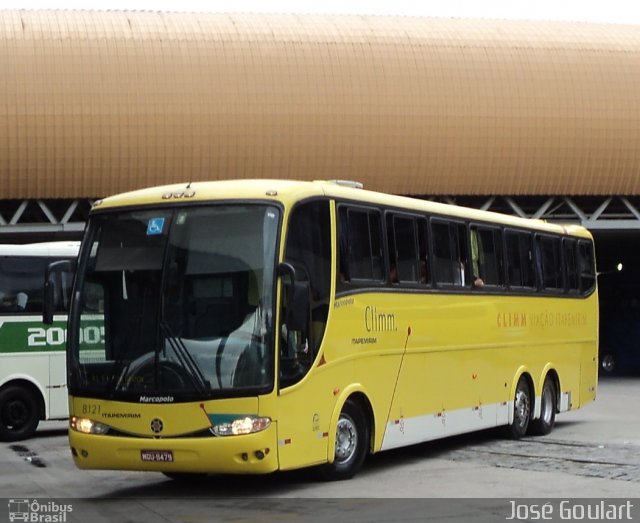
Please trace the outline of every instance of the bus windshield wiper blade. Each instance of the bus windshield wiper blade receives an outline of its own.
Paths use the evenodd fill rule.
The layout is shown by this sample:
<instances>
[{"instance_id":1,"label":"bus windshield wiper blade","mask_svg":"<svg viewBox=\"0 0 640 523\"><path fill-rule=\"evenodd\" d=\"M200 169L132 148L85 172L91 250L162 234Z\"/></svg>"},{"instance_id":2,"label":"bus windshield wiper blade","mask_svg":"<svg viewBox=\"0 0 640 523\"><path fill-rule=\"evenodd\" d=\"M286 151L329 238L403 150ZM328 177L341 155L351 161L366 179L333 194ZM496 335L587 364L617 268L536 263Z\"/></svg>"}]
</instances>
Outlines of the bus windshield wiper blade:
<instances>
[{"instance_id":1,"label":"bus windshield wiper blade","mask_svg":"<svg viewBox=\"0 0 640 523\"><path fill-rule=\"evenodd\" d=\"M124 383L128 373L130 367L132 362L125 360L119 360L117 365L114 369L108 383L107 391L110 398L114 398L116 394L116 391L120 390Z\"/></svg>"},{"instance_id":2,"label":"bus windshield wiper blade","mask_svg":"<svg viewBox=\"0 0 640 523\"><path fill-rule=\"evenodd\" d=\"M188 350L183 342L179 337L175 336L166 322L162 319L160 326L165 335L165 338L176 355L177 359L185 370L195 389L200 393L206 393L210 388L209 384L201 370L197 362Z\"/></svg>"}]
</instances>

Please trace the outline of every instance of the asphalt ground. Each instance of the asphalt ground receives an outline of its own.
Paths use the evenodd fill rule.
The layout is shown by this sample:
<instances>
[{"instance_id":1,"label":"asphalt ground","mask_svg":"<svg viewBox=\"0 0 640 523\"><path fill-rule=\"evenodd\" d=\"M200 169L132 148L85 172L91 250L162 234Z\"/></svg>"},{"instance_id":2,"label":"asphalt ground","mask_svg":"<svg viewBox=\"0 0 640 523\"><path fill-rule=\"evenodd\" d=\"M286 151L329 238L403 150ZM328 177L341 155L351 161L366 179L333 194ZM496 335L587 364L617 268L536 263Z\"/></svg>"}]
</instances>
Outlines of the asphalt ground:
<instances>
[{"instance_id":1,"label":"asphalt ground","mask_svg":"<svg viewBox=\"0 0 640 523\"><path fill-rule=\"evenodd\" d=\"M514 500L531 500L554 504L555 516L561 516L559 503L563 498L577 503L612 504L640 504L640 376L600 379L597 401L581 409L558 415L555 429L548 436L528 437L516 441L505 438L500 430L491 430L381 453L370 457L361 472L348 482L321 482L312 469L261 476L210 476L191 483L173 481L159 474L115 471L83 471L75 468L68 448L65 422L43 422L35 437L25 442L0 443L0 498L59 503L53 509L69 504L76 509L64 515L64 521L243 521L323 521L334 518L341 522L347 513L351 521L468 521L471 515L480 521L505 521ZM0 504L0 521L8 520L9 514ZM536 520L534 507L526 519Z\"/></svg>"}]
</instances>

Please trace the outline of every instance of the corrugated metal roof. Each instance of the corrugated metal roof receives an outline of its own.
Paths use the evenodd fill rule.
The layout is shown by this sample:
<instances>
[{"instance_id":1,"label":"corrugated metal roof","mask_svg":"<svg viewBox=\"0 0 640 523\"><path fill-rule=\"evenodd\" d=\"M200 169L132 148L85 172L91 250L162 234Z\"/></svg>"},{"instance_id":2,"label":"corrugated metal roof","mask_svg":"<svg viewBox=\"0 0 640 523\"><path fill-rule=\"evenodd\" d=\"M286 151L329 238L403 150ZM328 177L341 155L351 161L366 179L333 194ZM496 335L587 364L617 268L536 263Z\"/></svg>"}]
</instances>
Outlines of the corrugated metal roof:
<instances>
[{"instance_id":1,"label":"corrugated metal roof","mask_svg":"<svg viewBox=\"0 0 640 523\"><path fill-rule=\"evenodd\" d=\"M0 11L0 198L91 197L177 181L235 178L358 179L371 189L404 194L640 194L640 27L556 22L529 22L393 17L213 14L95 11Z\"/></svg>"}]
</instances>

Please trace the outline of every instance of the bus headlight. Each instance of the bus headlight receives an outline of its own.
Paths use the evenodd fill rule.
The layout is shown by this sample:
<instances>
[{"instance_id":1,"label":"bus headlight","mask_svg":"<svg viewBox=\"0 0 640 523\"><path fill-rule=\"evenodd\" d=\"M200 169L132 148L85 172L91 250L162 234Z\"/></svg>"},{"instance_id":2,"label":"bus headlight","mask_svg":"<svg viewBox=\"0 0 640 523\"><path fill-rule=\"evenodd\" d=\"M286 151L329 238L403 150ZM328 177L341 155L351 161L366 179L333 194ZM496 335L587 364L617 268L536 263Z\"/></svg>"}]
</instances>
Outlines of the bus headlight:
<instances>
[{"instance_id":1,"label":"bus headlight","mask_svg":"<svg viewBox=\"0 0 640 523\"><path fill-rule=\"evenodd\" d=\"M240 435L258 432L264 430L269 427L271 423L271 419L267 417L247 416L235 419L216 424L213 427L213 431L215 435L220 436Z\"/></svg>"},{"instance_id":2,"label":"bus headlight","mask_svg":"<svg viewBox=\"0 0 640 523\"><path fill-rule=\"evenodd\" d=\"M84 433L89 434L105 434L109 431L109 427L106 425L92 420L87 418L80 418L74 416L70 418L70 427L74 430Z\"/></svg>"}]
</instances>

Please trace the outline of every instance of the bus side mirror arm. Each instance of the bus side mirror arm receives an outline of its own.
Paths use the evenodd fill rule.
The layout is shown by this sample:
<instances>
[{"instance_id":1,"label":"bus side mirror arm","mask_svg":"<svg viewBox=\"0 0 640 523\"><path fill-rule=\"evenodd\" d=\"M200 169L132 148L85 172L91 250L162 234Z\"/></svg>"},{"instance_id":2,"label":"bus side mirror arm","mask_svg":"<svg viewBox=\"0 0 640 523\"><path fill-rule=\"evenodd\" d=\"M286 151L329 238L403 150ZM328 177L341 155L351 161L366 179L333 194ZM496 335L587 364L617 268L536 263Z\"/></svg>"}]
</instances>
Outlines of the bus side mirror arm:
<instances>
[{"instance_id":1,"label":"bus side mirror arm","mask_svg":"<svg viewBox=\"0 0 640 523\"><path fill-rule=\"evenodd\" d=\"M63 272L70 272L72 268L72 263L68 260L61 260L50 263L45 270L43 300L43 323L50 326L53 322L53 317L56 305L56 285L54 275Z\"/></svg>"},{"instance_id":2,"label":"bus side mirror arm","mask_svg":"<svg viewBox=\"0 0 640 523\"><path fill-rule=\"evenodd\" d=\"M283 262L278 265L277 272L278 276L291 280L284 285L287 290L287 312L285 320L287 327L290 331L301 331L306 333L309 325L308 319L309 315L310 300L309 295L309 286L308 282L295 281L296 269L289 263Z\"/></svg>"}]
</instances>

